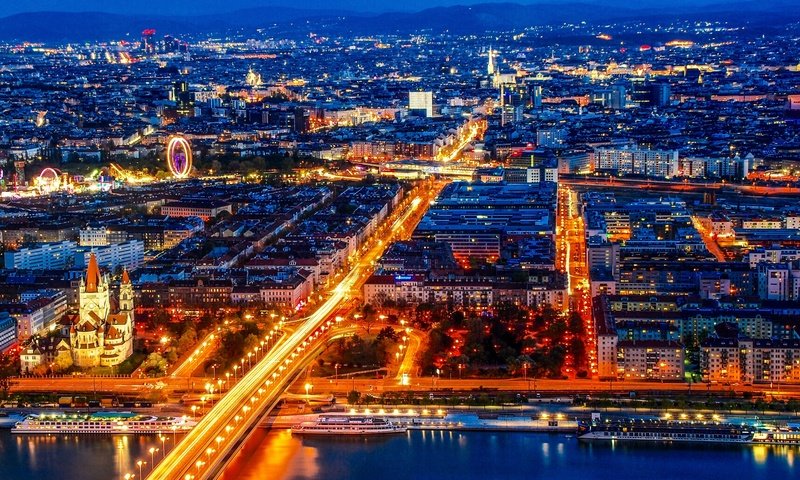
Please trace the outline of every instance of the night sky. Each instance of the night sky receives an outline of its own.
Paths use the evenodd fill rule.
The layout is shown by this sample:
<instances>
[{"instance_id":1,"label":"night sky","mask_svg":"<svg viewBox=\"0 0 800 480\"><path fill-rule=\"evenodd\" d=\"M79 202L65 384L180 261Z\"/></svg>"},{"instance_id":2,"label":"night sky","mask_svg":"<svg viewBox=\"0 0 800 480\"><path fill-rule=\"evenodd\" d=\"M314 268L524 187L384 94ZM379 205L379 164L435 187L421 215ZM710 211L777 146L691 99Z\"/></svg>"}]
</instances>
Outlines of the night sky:
<instances>
[{"instance_id":1,"label":"night sky","mask_svg":"<svg viewBox=\"0 0 800 480\"><path fill-rule=\"evenodd\" d=\"M208 14L233 11L238 9L271 5L284 6L305 9L335 9L368 12L379 12L403 10L420 10L435 6L461 5L481 3L501 3L501 0L404 0L400 2L393 0L229 0L223 2L217 0L19 0L15 1L0 1L0 17L16 13L40 11L97 11L126 14L158 14L165 15L188 14ZM681 5L698 5L720 3L720 0L639 0L634 5L645 8L649 6L658 7ZM588 3L606 5L618 5L633 6L629 0L543 0L539 2L520 0L504 0L504 3L520 3L524 4L547 3ZM773 3L768 0L759 3Z\"/></svg>"}]
</instances>

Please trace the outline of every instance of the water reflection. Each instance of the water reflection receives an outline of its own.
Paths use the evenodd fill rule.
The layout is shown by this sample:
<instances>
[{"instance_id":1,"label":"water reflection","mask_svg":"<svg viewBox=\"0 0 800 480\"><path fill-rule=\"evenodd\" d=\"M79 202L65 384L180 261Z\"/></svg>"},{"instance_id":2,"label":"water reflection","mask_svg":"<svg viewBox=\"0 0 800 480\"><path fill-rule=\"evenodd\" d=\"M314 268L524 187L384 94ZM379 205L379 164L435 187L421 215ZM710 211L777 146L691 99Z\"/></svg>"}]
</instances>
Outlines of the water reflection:
<instances>
[{"instance_id":1,"label":"water reflection","mask_svg":"<svg viewBox=\"0 0 800 480\"><path fill-rule=\"evenodd\" d=\"M225 476L224 480L294 480L315 479L336 480L453 479L461 480L498 478L509 479L543 478L609 480L640 480L642 476L657 474L658 478L671 479L685 478L687 472L704 480L728 480L742 478L796 478L795 459L800 447L719 445L713 446L615 443L585 443L565 436L518 433L446 432L409 432L404 435L363 438L294 438L289 431L259 431L252 446L246 446ZM139 459L148 460L144 475L149 468L149 448L159 443L157 437L134 436L12 435L7 431L0 431L0 479L40 480L60 479L105 480L120 479L128 472L139 474L135 462Z\"/></svg>"},{"instance_id":2,"label":"water reflection","mask_svg":"<svg viewBox=\"0 0 800 480\"><path fill-rule=\"evenodd\" d=\"M793 468L797 448L783 447L712 446L615 443L586 443L559 435L508 433L412 431L403 436L359 438L292 437L288 431L268 432L234 475L225 475L226 479L254 480L258 479L295 480L322 478L327 480L418 479L455 479L462 480L492 478L516 479L541 478L612 480L639 479L648 472L657 472L660 478L683 478L686 471L692 471L705 480L729 480L733 478L789 478L795 475Z\"/></svg>"},{"instance_id":3,"label":"water reflection","mask_svg":"<svg viewBox=\"0 0 800 480\"><path fill-rule=\"evenodd\" d=\"M7 430L2 430L0 434L0 478L33 480L59 478L79 478L87 480L105 480L122 478L128 472L132 473L136 471L136 459L145 459L147 449L155 444L152 437L132 435L120 436L98 435L30 435L12 434Z\"/></svg>"}]
</instances>

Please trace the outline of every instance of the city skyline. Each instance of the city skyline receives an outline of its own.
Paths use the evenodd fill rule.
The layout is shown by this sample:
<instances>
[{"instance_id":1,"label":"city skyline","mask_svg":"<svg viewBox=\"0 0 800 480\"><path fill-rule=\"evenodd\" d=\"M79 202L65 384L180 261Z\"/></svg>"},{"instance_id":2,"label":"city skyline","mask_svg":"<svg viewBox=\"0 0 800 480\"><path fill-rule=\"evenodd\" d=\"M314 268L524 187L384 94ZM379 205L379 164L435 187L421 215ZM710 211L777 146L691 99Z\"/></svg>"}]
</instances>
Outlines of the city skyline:
<instances>
[{"instance_id":1,"label":"city skyline","mask_svg":"<svg viewBox=\"0 0 800 480\"><path fill-rule=\"evenodd\" d=\"M0 18L0 460L7 478L110 480L296 479L529 478L636 480L646 464L656 480L679 478L690 470L709 480L743 477L794 477L800 433L800 178L800 15L785 2L696 5L690 2L479 4L400 12L346 13L335 10L254 7L248 0L224 5L234 13L209 13L212 3L199 1L189 15L157 15L143 6L110 2L107 13L33 12ZM63 8L98 5L77 1Z\"/></svg>"}]
</instances>

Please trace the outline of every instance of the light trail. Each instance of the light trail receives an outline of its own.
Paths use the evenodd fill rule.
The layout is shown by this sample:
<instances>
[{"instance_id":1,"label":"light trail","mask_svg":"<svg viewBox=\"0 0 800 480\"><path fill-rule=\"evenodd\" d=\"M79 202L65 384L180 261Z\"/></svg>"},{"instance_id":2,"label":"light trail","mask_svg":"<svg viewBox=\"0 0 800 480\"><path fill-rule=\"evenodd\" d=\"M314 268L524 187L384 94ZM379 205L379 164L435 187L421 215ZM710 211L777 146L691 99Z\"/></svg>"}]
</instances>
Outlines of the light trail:
<instances>
[{"instance_id":1,"label":"light trail","mask_svg":"<svg viewBox=\"0 0 800 480\"><path fill-rule=\"evenodd\" d=\"M152 469L148 478L162 480L186 480L210 478L225 464L231 451L239 443L232 440L244 438L259 419L260 415L279 398L288 385L298 365L303 364L298 359L319 336L332 325L333 321L329 319L341 303L349 299L351 290L367 277L363 274L371 269L373 263L383 252L397 232L404 232L404 225L441 190L444 184L439 182L423 196L416 196L391 225L386 241L379 238L361 259L332 291L328 299L291 334L284 337L234 385L166 457Z\"/></svg>"}]
</instances>

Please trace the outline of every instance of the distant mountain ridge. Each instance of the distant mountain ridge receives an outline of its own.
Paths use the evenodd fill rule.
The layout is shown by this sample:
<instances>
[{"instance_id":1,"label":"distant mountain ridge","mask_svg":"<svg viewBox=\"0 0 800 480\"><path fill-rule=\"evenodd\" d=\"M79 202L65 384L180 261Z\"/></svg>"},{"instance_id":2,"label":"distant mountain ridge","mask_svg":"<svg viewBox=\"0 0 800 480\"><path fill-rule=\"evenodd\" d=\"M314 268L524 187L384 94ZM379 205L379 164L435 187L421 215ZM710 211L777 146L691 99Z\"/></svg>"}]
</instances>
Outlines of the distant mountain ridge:
<instances>
[{"instance_id":1,"label":"distant mountain ridge","mask_svg":"<svg viewBox=\"0 0 800 480\"><path fill-rule=\"evenodd\" d=\"M681 5L668 8L644 8L616 6L601 8L595 3L552 3L544 4L488 3L463 6L435 7L415 12L406 12L371 14L340 10L317 10L275 6L251 8L223 14L188 16L128 15L97 12L74 13L66 12L39 12L18 14L0 19L0 40L11 41L68 42L95 40L136 39L144 28L154 28L160 33L169 33L175 35L205 33L215 34L237 29L253 29L280 25L284 32L299 32L301 27L320 32L383 33L408 33L418 31L448 31L454 33L480 33L488 30L515 29L530 26L585 21L589 23L638 19L668 19L672 18L709 19L770 25L800 20L800 9L791 8L792 1L777 2L749 1L708 5L701 7Z\"/></svg>"}]
</instances>

